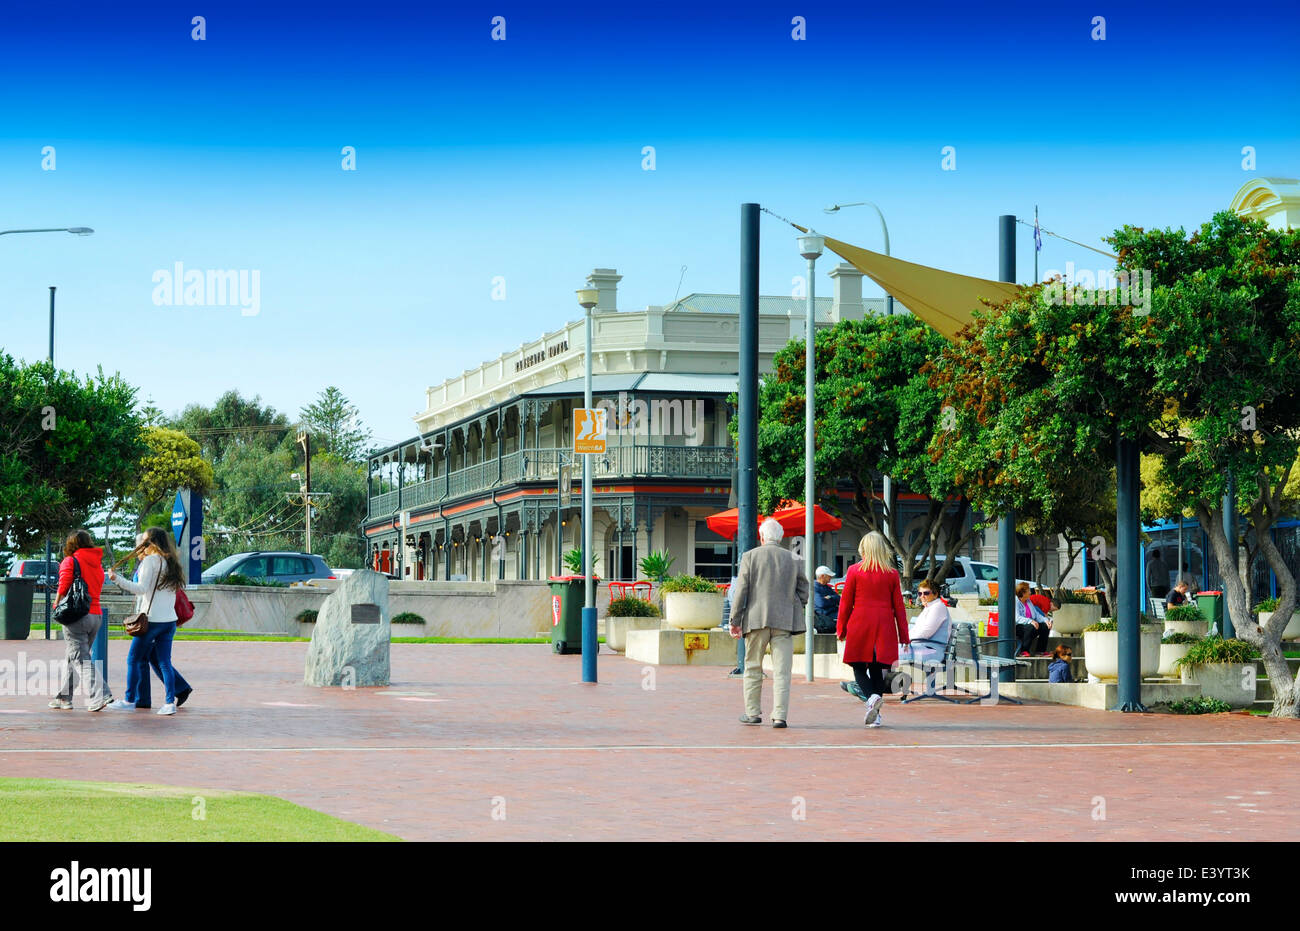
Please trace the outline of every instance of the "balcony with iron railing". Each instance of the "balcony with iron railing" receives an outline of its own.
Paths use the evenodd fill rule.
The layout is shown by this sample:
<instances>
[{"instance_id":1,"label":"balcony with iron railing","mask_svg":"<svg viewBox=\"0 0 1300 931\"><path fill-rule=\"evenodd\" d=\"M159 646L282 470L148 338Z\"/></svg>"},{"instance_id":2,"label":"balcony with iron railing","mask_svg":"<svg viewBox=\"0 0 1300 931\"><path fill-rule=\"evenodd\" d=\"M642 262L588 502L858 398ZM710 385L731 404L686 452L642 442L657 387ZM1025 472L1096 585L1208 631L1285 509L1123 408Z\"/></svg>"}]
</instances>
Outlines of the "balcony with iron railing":
<instances>
[{"instance_id":1,"label":"balcony with iron railing","mask_svg":"<svg viewBox=\"0 0 1300 931\"><path fill-rule=\"evenodd\" d=\"M556 481L561 464L580 461L566 448L529 448L502 456L500 463L500 481L498 485L498 462L495 458L428 480L416 482L370 497L368 514L371 519L392 516L400 512L441 502L445 504L463 498L519 483ZM732 446L610 445L604 455L592 455L593 481L646 478L674 478L716 481L730 481L735 458ZM579 467L573 475L580 479Z\"/></svg>"}]
</instances>

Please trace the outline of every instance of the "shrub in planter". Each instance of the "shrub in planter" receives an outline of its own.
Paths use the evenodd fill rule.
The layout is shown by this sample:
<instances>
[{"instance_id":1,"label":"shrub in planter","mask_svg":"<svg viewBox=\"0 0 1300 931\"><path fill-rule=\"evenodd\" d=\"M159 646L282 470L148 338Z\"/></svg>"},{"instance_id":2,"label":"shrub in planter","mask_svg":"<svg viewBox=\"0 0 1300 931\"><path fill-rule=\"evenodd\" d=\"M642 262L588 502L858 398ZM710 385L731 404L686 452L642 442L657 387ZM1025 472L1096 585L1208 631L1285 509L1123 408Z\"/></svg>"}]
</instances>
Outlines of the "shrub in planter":
<instances>
[{"instance_id":1,"label":"shrub in planter","mask_svg":"<svg viewBox=\"0 0 1300 931\"><path fill-rule=\"evenodd\" d=\"M1255 609L1258 615L1258 623L1262 626L1267 624L1278 607L1279 599L1275 598L1268 598L1258 604ZM1282 640L1293 640L1300 639L1300 610L1295 610L1285 627L1282 636Z\"/></svg>"},{"instance_id":2,"label":"shrub in planter","mask_svg":"<svg viewBox=\"0 0 1300 931\"><path fill-rule=\"evenodd\" d=\"M316 622L318 615L318 610L314 609L304 609L295 616L295 622L312 623Z\"/></svg>"},{"instance_id":3,"label":"shrub in planter","mask_svg":"<svg viewBox=\"0 0 1300 931\"><path fill-rule=\"evenodd\" d=\"M660 551L653 551L640 559L639 565L641 572L647 579L661 584L667 578L675 559L666 552Z\"/></svg>"},{"instance_id":4,"label":"shrub in planter","mask_svg":"<svg viewBox=\"0 0 1300 931\"><path fill-rule=\"evenodd\" d=\"M1052 612L1052 627L1059 635L1077 635L1101 620L1101 606L1093 599L1067 589L1061 589L1055 596L1060 605Z\"/></svg>"},{"instance_id":5,"label":"shrub in planter","mask_svg":"<svg viewBox=\"0 0 1300 931\"><path fill-rule=\"evenodd\" d=\"M998 602L998 598L984 597L980 597L977 603L981 606L997 606Z\"/></svg>"},{"instance_id":6,"label":"shrub in planter","mask_svg":"<svg viewBox=\"0 0 1300 931\"><path fill-rule=\"evenodd\" d=\"M665 607L664 616L668 626L680 629L710 629L721 624L723 596L714 582L693 575L678 575L665 580L661 588Z\"/></svg>"},{"instance_id":7,"label":"shrub in planter","mask_svg":"<svg viewBox=\"0 0 1300 931\"><path fill-rule=\"evenodd\" d=\"M1208 633L1208 622L1199 608L1194 605L1180 605L1166 609L1165 624L1166 631L1177 632L1202 637Z\"/></svg>"},{"instance_id":8,"label":"shrub in planter","mask_svg":"<svg viewBox=\"0 0 1300 931\"><path fill-rule=\"evenodd\" d=\"M1089 674L1104 680L1115 680L1118 675L1118 622L1113 618L1089 625L1083 630L1085 666ZM1156 675L1160 665L1160 647L1161 627L1157 624L1141 623L1139 627L1140 652L1139 673L1144 678Z\"/></svg>"},{"instance_id":9,"label":"shrub in planter","mask_svg":"<svg viewBox=\"0 0 1300 931\"><path fill-rule=\"evenodd\" d=\"M1256 675L1254 661L1259 655L1257 649L1246 641L1213 636L1190 645L1186 653L1177 663L1184 684L1193 684L1201 687L1202 696L1217 699L1236 709L1248 708L1254 702L1256 695Z\"/></svg>"},{"instance_id":10,"label":"shrub in planter","mask_svg":"<svg viewBox=\"0 0 1300 931\"><path fill-rule=\"evenodd\" d=\"M583 560L583 554L581 549L576 548L565 553L563 559L565 567L574 575L582 575L584 570ZM592 574L595 576L600 557L598 555L593 555L592 560Z\"/></svg>"},{"instance_id":11,"label":"shrub in planter","mask_svg":"<svg viewBox=\"0 0 1300 931\"><path fill-rule=\"evenodd\" d=\"M1081 593L1067 588L1063 588L1054 593L1053 599L1062 605L1073 604L1097 604L1097 602L1095 594Z\"/></svg>"},{"instance_id":12,"label":"shrub in planter","mask_svg":"<svg viewBox=\"0 0 1300 931\"><path fill-rule=\"evenodd\" d=\"M660 613L657 607L652 603L639 598L629 596L613 600L609 606L608 615L614 617L658 617Z\"/></svg>"},{"instance_id":13,"label":"shrub in planter","mask_svg":"<svg viewBox=\"0 0 1300 931\"><path fill-rule=\"evenodd\" d=\"M1180 631L1166 631L1161 641L1159 667L1156 674L1165 677L1179 677L1177 663L1193 644L1200 641L1200 637Z\"/></svg>"},{"instance_id":14,"label":"shrub in planter","mask_svg":"<svg viewBox=\"0 0 1300 931\"><path fill-rule=\"evenodd\" d=\"M422 616L412 612L402 612L392 618L391 623L396 624L423 624L424 620Z\"/></svg>"}]
</instances>

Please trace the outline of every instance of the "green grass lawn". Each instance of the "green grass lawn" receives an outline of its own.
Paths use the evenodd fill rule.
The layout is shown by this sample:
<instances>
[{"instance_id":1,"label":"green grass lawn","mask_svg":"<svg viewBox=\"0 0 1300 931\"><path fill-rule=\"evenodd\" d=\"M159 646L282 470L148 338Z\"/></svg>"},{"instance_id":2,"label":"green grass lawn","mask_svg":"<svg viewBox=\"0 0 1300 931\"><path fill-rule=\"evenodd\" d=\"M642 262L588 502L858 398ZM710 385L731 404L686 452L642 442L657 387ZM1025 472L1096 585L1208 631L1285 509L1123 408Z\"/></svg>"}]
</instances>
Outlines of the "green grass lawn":
<instances>
[{"instance_id":1,"label":"green grass lawn","mask_svg":"<svg viewBox=\"0 0 1300 931\"><path fill-rule=\"evenodd\" d=\"M355 824L273 797L252 793L159 785L0 778L0 841L397 841L401 838L364 826Z\"/></svg>"}]
</instances>

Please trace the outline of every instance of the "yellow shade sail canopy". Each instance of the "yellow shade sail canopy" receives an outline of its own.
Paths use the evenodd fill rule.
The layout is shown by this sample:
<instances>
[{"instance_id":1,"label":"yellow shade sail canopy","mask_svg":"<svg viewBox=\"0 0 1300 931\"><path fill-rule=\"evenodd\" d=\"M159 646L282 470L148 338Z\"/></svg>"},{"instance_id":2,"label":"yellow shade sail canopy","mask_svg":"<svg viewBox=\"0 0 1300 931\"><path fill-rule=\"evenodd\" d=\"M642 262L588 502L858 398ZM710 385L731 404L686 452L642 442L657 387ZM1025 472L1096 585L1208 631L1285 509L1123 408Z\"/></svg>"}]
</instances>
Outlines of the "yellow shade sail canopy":
<instances>
[{"instance_id":1,"label":"yellow shade sail canopy","mask_svg":"<svg viewBox=\"0 0 1300 931\"><path fill-rule=\"evenodd\" d=\"M967 276L905 261L844 243L829 237L824 237L826 246L850 263L905 306L908 310L950 340L954 338L959 330L972 320L972 312L982 307L981 298L996 304L1015 296L1021 287L1017 284Z\"/></svg>"}]
</instances>

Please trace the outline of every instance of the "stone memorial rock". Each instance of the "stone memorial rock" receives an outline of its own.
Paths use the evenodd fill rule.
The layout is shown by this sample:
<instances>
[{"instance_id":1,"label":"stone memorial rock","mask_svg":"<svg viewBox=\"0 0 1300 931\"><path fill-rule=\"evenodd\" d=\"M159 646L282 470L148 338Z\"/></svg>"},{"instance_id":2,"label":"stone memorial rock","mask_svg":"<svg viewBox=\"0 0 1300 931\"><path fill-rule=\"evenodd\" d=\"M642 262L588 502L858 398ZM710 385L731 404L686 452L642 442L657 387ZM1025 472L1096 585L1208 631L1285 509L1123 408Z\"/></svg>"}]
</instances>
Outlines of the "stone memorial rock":
<instances>
[{"instance_id":1,"label":"stone memorial rock","mask_svg":"<svg viewBox=\"0 0 1300 931\"><path fill-rule=\"evenodd\" d=\"M390 685L390 648L389 579L373 570L357 570L345 578L342 583L321 605L307 654L304 681L306 685L356 687Z\"/></svg>"}]
</instances>

